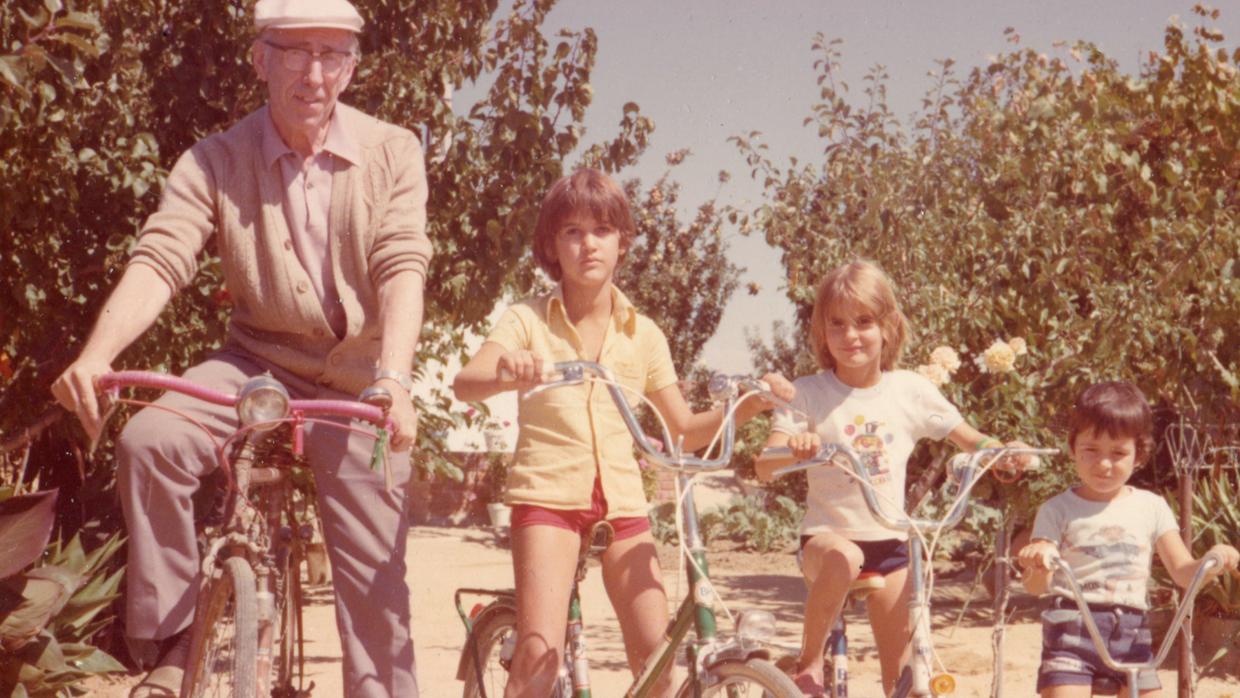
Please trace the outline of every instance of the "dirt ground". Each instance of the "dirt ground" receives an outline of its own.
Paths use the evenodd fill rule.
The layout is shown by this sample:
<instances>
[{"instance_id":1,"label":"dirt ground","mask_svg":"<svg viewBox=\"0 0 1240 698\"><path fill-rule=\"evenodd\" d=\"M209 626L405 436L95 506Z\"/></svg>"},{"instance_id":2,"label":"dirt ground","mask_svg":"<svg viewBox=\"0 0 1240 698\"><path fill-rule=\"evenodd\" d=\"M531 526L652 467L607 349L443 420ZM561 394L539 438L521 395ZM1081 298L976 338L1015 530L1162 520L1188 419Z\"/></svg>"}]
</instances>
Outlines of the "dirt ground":
<instances>
[{"instance_id":1,"label":"dirt ground","mask_svg":"<svg viewBox=\"0 0 1240 698\"><path fill-rule=\"evenodd\" d=\"M513 584L509 553L489 529L418 527L411 531L407 557L414 612L413 623L421 694L426 698L458 696L463 686L454 676L465 633L451 599L458 586L506 588ZM957 678L957 697L989 696L992 675L991 614L981 588L969 603L973 575L966 571L955 575L940 573L934 596L934 644L941 661ZM721 598L734 613L747 608L767 609L778 618L778 642L791 650L798 644L804 589L791 554L757 554L734 551L727 543L712 547L709 565ZM602 587L601 576L596 570L587 576L583 590L583 609L589 641L590 677L597 698L622 696L631 679L624 658L618 626ZM340 651L329 588L315 587L307 613L308 667L315 685L313 696L341 696ZM1019 594L1014 601L1016 612L1005 633L1003 696L1033 696L1040 646L1040 630L1031 598ZM850 610L851 692L859 696L878 696L878 663L868 626L859 610ZM1198 681L1196 695L1200 698L1240 698L1240 676L1205 676ZM123 698L137 677L115 676L92 680L86 687L91 696ZM687 588L678 575L676 551L670 547L663 551L665 582L672 603L677 604ZM1172 664L1160 674L1166 695L1175 695L1176 675ZM730 631L731 623L721 620L721 630Z\"/></svg>"}]
</instances>

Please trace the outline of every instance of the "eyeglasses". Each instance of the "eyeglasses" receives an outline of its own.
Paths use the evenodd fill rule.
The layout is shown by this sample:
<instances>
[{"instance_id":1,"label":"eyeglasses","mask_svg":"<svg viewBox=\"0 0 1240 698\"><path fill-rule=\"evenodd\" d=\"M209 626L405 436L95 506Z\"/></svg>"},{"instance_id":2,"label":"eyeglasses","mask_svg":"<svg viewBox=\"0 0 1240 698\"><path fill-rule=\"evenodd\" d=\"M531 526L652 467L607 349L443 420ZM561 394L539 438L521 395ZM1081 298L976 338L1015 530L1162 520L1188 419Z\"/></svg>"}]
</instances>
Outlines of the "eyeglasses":
<instances>
[{"instance_id":1,"label":"eyeglasses","mask_svg":"<svg viewBox=\"0 0 1240 698\"><path fill-rule=\"evenodd\" d=\"M280 52L283 67L291 71L304 71L310 66L313 59L318 60L325 74L334 74L339 72L354 55L352 52L345 52L332 50L320 51L314 51L281 45L263 38L262 42L276 49Z\"/></svg>"}]
</instances>

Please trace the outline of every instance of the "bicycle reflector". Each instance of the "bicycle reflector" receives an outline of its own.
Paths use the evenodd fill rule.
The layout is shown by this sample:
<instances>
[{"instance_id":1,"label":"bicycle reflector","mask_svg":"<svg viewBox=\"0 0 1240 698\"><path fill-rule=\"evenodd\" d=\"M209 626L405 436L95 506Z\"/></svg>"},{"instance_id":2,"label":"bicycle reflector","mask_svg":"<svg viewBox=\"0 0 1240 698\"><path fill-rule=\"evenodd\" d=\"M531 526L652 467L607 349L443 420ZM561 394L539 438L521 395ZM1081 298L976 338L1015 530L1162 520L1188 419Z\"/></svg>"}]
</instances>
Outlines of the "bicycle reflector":
<instances>
[{"instance_id":1,"label":"bicycle reflector","mask_svg":"<svg viewBox=\"0 0 1240 698\"><path fill-rule=\"evenodd\" d=\"M749 610L742 613L737 625L737 633L743 642L752 642L762 644L767 643L776 633L775 618L771 612L756 610Z\"/></svg>"},{"instance_id":2,"label":"bicycle reflector","mask_svg":"<svg viewBox=\"0 0 1240 698\"><path fill-rule=\"evenodd\" d=\"M289 407L289 396L286 388L269 374L264 374L250 379L241 388L237 405L237 412L242 424L248 426L259 424L255 429L261 431L267 431L278 426L278 421L287 415Z\"/></svg>"}]
</instances>

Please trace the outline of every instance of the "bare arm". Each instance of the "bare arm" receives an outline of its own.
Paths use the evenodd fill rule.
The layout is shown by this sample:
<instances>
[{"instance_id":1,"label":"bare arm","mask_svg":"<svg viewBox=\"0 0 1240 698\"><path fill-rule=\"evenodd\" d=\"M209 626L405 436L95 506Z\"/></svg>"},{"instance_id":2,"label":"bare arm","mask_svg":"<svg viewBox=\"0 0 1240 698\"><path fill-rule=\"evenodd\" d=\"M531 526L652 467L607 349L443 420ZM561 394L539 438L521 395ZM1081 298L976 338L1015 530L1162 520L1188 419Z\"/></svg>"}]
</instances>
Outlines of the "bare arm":
<instances>
[{"instance_id":1,"label":"bare arm","mask_svg":"<svg viewBox=\"0 0 1240 698\"><path fill-rule=\"evenodd\" d=\"M718 430L724 416L722 407L699 413L692 412L678 385L672 384L650 394L649 397L667 424L672 438L677 441L682 438L685 451L694 451L707 445ZM738 426L748 421L761 412L772 409L775 405L759 397L746 400L736 409L735 422ZM796 392L791 383L778 374L768 374L762 378L771 388L772 393L786 401L791 399Z\"/></svg>"},{"instance_id":2,"label":"bare arm","mask_svg":"<svg viewBox=\"0 0 1240 698\"><path fill-rule=\"evenodd\" d=\"M127 267L118 284L107 299L79 357L53 382L52 391L57 401L66 409L75 413L92 442L98 438L102 427L98 400L93 383L97 377L112 370L111 364L119 354L152 325L173 295L173 291L152 268L144 264L132 264Z\"/></svg>"},{"instance_id":3,"label":"bare arm","mask_svg":"<svg viewBox=\"0 0 1240 698\"><path fill-rule=\"evenodd\" d=\"M481 401L506 390L524 390L541 383L544 362L541 357L528 350L509 352L499 343L487 341L454 378L453 389L456 399L465 402ZM501 376L501 367L507 375Z\"/></svg>"},{"instance_id":4,"label":"bare arm","mask_svg":"<svg viewBox=\"0 0 1240 698\"><path fill-rule=\"evenodd\" d=\"M1175 583L1182 588L1187 587L1204 559L1194 559L1178 533L1174 531L1168 531L1156 540L1156 549L1160 559ZM1222 566L1214 569L1212 573L1217 574L1226 569L1236 570L1240 555L1234 547L1227 545L1216 545L1209 551L1218 554L1222 561Z\"/></svg>"},{"instance_id":5,"label":"bare arm","mask_svg":"<svg viewBox=\"0 0 1240 698\"><path fill-rule=\"evenodd\" d=\"M423 275L415 271L402 271L386 280L378 290L382 333L381 348L378 368L404 373L411 369L423 321ZM385 378L376 382L390 391L394 399L390 414L395 426L391 441L394 450L402 451L411 447L417 437L417 415L408 392L394 380Z\"/></svg>"}]
</instances>

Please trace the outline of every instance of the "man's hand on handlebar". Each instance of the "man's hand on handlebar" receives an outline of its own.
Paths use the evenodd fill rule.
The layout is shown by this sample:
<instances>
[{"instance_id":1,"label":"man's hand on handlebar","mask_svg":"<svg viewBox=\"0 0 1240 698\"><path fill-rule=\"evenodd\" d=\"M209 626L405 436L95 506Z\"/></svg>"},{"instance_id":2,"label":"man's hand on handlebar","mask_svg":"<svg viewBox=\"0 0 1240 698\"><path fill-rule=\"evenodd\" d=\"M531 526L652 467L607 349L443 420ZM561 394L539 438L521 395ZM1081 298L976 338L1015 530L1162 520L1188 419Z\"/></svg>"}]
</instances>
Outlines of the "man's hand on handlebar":
<instances>
[{"instance_id":1,"label":"man's hand on handlebar","mask_svg":"<svg viewBox=\"0 0 1240 698\"><path fill-rule=\"evenodd\" d=\"M58 403L67 410L74 413L80 421L92 444L99 440L103 427L103 417L95 387L95 382L98 377L111 371L110 365L106 362L93 360L87 357L80 357L52 383L51 390Z\"/></svg>"}]
</instances>

